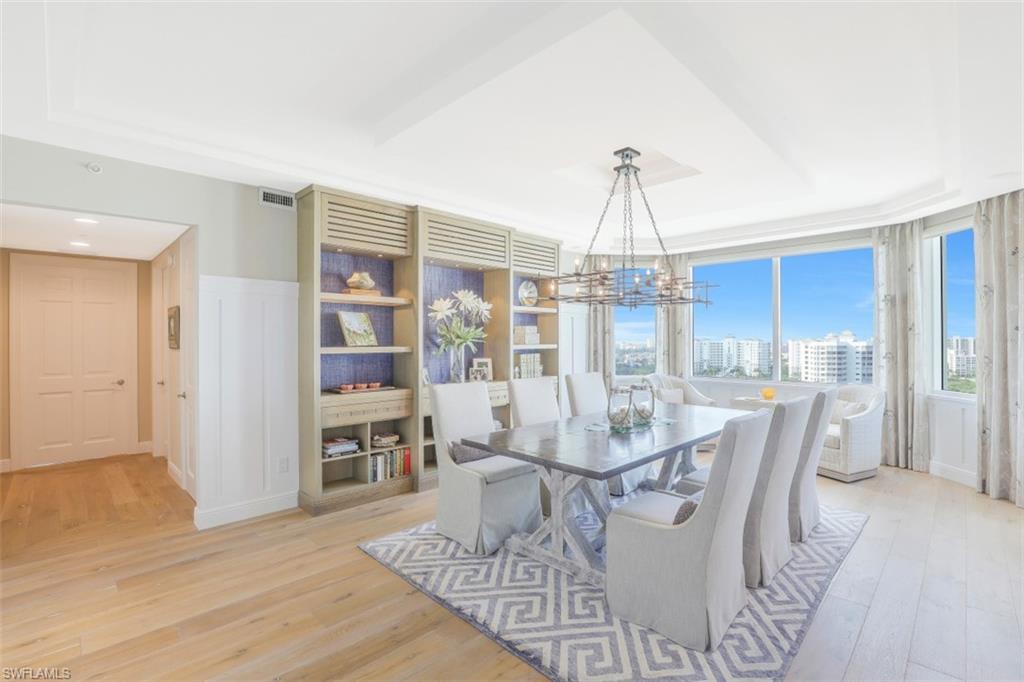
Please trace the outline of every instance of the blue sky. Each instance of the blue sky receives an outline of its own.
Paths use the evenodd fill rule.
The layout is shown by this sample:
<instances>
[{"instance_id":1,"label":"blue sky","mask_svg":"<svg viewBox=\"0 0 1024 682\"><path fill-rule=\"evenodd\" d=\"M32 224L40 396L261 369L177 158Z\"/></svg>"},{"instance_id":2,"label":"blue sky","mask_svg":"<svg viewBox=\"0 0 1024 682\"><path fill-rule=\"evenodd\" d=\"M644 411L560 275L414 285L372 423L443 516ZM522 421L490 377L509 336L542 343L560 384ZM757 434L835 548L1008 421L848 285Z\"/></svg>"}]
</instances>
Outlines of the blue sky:
<instances>
[{"instance_id":1,"label":"blue sky","mask_svg":"<svg viewBox=\"0 0 1024 682\"><path fill-rule=\"evenodd\" d=\"M781 261L782 339L819 338L830 332L850 330L860 339L874 337L874 282L872 249L863 248L851 250L782 257ZM718 285L709 291L712 306L694 305L694 336L718 338L730 335L770 340L772 333L771 297L772 293L771 259L694 267L694 279ZM974 274L973 231L949 234L946 244L946 287L947 335L974 336ZM615 308L616 341L638 342L654 336L654 309L646 307L634 310Z\"/></svg>"},{"instance_id":2,"label":"blue sky","mask_svg":"<svg viewBox=\"0 0 1024 682\"><path fill-rule=\"evenodd\" d=\"M974 261L973 229L949 234L946 239L945 262L946 285L945 289L946 327L946 336L975 336Z\"/></svg>"}]
</instances>

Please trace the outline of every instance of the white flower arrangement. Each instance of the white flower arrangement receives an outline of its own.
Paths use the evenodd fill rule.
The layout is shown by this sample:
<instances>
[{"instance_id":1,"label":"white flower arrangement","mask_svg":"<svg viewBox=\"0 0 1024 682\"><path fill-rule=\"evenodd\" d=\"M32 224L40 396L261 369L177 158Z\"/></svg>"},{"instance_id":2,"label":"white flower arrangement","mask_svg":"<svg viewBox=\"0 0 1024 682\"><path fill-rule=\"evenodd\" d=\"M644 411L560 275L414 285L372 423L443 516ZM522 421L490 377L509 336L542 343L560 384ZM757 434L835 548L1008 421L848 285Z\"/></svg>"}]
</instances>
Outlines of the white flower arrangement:
<instances>
[{"instance_id":1,"label":"white flower arrangement","mask_svg":"<svg viewBox=\"0 0 1024 682\"><path fill-rule=\"evenodd\" d=\"M483 327L491 318L492 304L484 301L472 291L463 289L453 293L451 297L438 298L430 305L428 317L436 324L439 341L438 353L451 349L459 351L467 347L476 352L477 344L482 344L486 336Z\"/></svg>"}]
</instances>

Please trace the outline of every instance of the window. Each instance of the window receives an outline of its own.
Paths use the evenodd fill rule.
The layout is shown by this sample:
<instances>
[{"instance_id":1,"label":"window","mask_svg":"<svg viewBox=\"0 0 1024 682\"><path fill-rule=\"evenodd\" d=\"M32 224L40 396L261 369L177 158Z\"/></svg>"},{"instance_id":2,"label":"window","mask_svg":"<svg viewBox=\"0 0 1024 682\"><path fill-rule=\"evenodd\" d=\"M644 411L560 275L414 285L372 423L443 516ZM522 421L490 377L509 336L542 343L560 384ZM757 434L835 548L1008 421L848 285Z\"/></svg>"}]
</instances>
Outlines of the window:
<instances>
[{"instance_id":1,"label":"window","mask_svg":"<svg viewBox=\"0 0 1024 682\"><path fill-rule=\"evenodd\" d=\"M771 258L748 261L693 267L693 279L698 282L708 282L718 286L710 290L709 295L713 303L709 306L695 305L693 312L693 375L698 376L769 379L773 376L773 351L772 347L773 327L773 269Z\"/></svg>"},{"instance_id":2,"label":"window","mask_svg":"<svg viewBox=\"0 0 1024 682\"><path fill-rule=\"evenodd\" d=\"M781 380L830 384L873 383L873 345L874 301L873 253L871 247L782 257L780 261L781 371Z\"/></svg>"},{"instance_id":3,"label":"window","mask_svg":"<svg viewBox=\"0 0 1024 682\"><path fill-rule=\"evenodd\" d=\"M655 372L656 361L655 330L656 321L655 314L656 310L654 306L640 306L633 309L623 306L615 306L614 314L615 375L620 376L647 375ZM643 276L644 270L636 270Z\"/></svg>"},{"instance_id":4,"label":"window","mask_svg":"<svg viewBox=\"0 0 1024 682\"><path fill-rule=\"evenodd\" d=\"M976 393L975 312L974 240L972 228L941 236L942 284L942 386L944 390L972 394Z\"/></svg>"}]
</instances>

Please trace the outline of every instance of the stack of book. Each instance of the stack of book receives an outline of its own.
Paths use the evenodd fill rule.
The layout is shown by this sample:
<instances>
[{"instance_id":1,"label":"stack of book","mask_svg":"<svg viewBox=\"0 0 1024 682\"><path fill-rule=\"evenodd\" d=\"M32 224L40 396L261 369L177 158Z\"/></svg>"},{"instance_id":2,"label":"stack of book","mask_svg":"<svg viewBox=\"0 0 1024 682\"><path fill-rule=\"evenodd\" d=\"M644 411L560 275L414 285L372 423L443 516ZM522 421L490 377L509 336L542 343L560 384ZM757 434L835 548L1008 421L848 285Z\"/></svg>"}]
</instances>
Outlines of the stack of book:
<instances>
[{"instance_id":1,"label":"stack of book","mask_svg":"<svg viewBox=\"0 0 1024 682\"><path fill-rule=\"evenodd\" d=\"M516 353L516 359L520 378L535 378L543 376L543 366L541 362L541 353Z\"/></svg>"},{"instance_id":2,"label":"stack of book","mask_svg":"<svg viewBox=\"0 0 1024 682\"><path fill-rule=\"evenodd\" d=\"M370 456L370 483L406 476L411 473L411 452L409 448L399 448Z\"/></svg>"},{"instance_id":3,"label":"stack of book","mask_svg":"<svg viewBox=\"0 0 1024 682\"><path fill-rule=\"evenodd\" d=\"M391 447L398 444L400 438L399 434L393 433L378 433L372 435L371 442L371 448L384 448Z\"/></svg>"},{"instance_id":4,"label":"stack of book","mask_svg":"<svg viewBox=\"0 0 1024 682\"><path fill-rule=\"evenodd\" d=\"M514 326L514 338L513 343L517 345L534 345L540 343L540 334L536 325Z\"/></svg>"},{"instance_id":5,"label":"stack of book","mask_svg":"<svg viewBox=\"0 0 1024 682\"><path fill-rule=\"evenodd\" d=\"M322 441L322 455L324 459L331 459L358 452L360 448L360 444L358 439L343 437L338 437Z\"/></svg>"}]
</instances>

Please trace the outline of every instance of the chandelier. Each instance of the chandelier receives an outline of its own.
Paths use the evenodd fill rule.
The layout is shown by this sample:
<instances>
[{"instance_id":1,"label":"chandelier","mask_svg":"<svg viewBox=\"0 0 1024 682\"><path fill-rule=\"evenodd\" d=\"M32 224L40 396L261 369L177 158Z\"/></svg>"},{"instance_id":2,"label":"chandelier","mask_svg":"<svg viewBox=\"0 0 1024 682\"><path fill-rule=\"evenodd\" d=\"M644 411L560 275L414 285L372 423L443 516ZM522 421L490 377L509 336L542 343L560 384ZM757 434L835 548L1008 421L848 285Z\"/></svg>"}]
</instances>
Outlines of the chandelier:
<instances>
[{"instance_id":1,"label":"chandelier","mask_svg":"<svg viewBox=\"0 0 1024 682\"><path fill-rule=\"evenodd\" d=\"M669 258L639 177L639 168L632 163L641 153L629 146L613 152L622 162L614 168L616 173L614 181L583 260L576 259L573 272L561 275L551 280L551 300L599 305L635 307L645 305L675 305L699 303L710 304L707 291L711 285L692 281L683 273L676 273ZM623 185L623 213L621 266L616 269L611 257L602 259L598 267L583 268L589 263L592 250L620 181ZM634 241L632 192L634 183L639 192L661 250L662 260L655 260L653 268L637 268ZM562 293L565 288L572 289L572 293Z\"/></svg>"}]
</instances>

